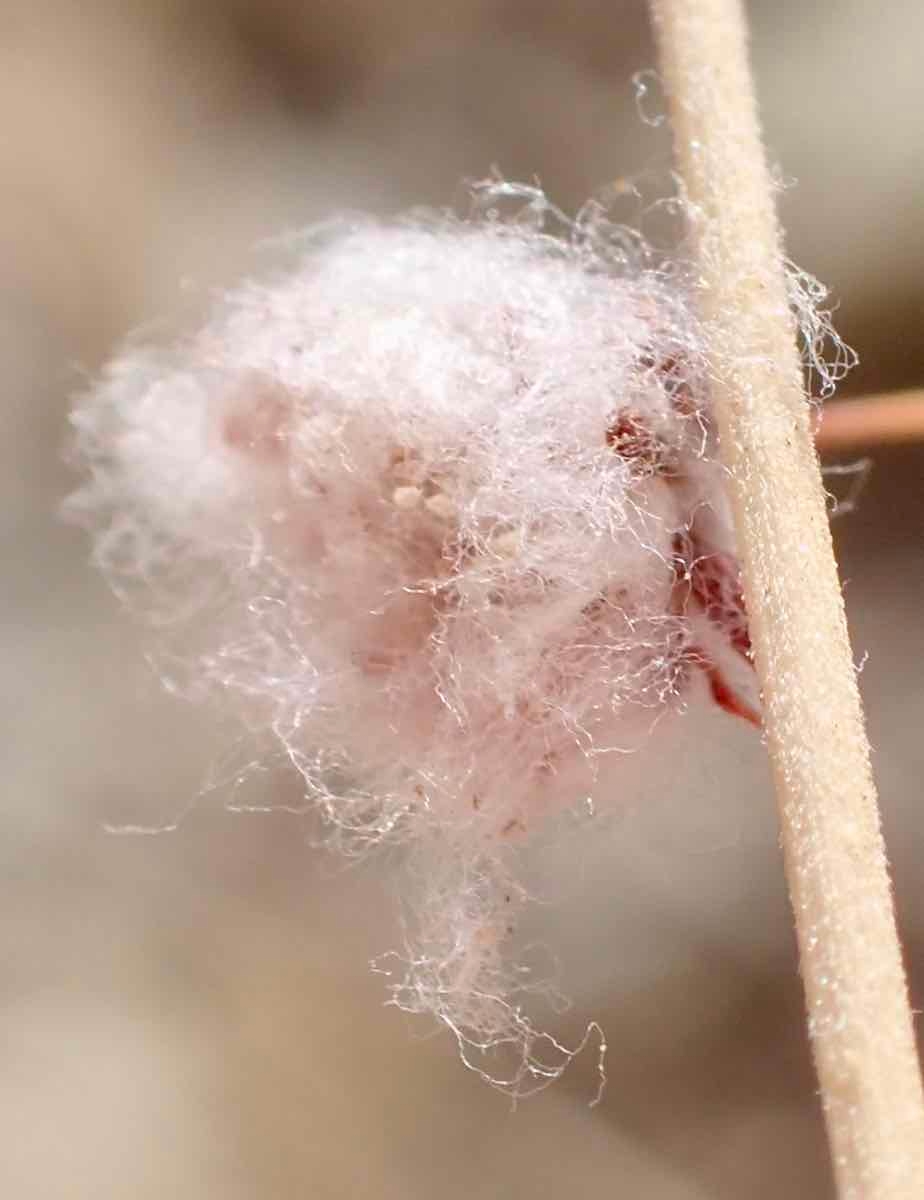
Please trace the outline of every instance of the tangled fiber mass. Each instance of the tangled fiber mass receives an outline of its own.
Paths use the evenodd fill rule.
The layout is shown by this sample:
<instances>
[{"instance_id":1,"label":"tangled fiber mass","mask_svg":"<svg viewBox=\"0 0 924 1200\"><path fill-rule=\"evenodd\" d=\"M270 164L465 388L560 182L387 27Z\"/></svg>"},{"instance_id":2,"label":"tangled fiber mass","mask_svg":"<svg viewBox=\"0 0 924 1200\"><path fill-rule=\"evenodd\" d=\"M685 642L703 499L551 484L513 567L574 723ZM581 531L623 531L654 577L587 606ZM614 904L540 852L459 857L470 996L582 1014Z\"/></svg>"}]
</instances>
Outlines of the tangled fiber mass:
<instances>
[{"instance_id":1,"label":"tangled fiber mass","mask_svg":"<svg viewBox=\"0 0 924 1200\"><path fill-rule=\"evenodd\" d=\"M203 329L169 351L129 348L76 408L77 454L90 479L70 501L70 512L95 530L95 559L124 595L140 596L163 631L182 629L189 680L242 697L251 725L272 729L339 847L351 853L392 840L408 842L416 897L408 906L408 946L388 966L392 999L407 1010L432 1013L456 1034L466 1064L522 1095L559 1074L573 1053L532 1025L523 1006L540 979L506 950L525 896L516 874L517 847L550 814L618 794L618 761L697 686L732 713L760 722L736 561L709 409L706 350L682 269L654 257L595 206L568 222L535 190L494 184L471 217L419 215L399 223L348 219L306 235L295 269L230 293ZM495 205L513 197L520 208L507 217Z\"/></svg>"}]
</instances>

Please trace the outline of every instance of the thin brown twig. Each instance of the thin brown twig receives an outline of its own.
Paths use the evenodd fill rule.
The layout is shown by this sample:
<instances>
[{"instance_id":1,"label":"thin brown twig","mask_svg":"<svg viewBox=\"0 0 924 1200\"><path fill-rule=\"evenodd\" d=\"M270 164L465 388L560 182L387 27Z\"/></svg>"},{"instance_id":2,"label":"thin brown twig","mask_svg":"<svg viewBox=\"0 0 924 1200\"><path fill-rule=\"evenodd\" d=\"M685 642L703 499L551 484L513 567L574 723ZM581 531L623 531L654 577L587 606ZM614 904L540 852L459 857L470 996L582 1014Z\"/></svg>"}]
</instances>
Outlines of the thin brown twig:
<instances>
[{"instance_id":1,"label":"thin brown twig","mask_svg":"<svg viewBox=\"0 0 924 1200\"><path fill-rule=\"evenodd\" d=\"M924 1194L924 1101L862 713L787 292L772 182L764 154L747 51L746 24L741 0L651 0L664 81L669 95L676 154L699 260L701 298L713 368L715 410L730 487L757 668L763 695L766 737L777 791L785 866L795 918L812 1043L838 1187L843 1200L919 1200Z\"/></svg>"},{"instance_id":2,"label":"thin brown twig","mask_svg":"<svg viewBox=\"0 0 924 1200\"><path fill-rule=\"evenodd\" d=\"M910 390L902 392L888 393L835 402L825 406L815 433L816 444L822 453L871 448L892 444L908 444L924 441L924 390Z\"/></svg>"}]
</instances>

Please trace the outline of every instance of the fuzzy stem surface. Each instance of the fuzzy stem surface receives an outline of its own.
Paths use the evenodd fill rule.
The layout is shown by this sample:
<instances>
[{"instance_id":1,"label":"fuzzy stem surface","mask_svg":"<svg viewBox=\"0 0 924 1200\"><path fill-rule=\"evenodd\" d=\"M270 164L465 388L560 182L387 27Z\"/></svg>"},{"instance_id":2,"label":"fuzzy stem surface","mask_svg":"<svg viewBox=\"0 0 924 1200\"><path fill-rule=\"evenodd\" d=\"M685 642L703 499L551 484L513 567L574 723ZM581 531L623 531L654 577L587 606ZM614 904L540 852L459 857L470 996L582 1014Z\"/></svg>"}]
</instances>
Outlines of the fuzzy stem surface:
<instances>
[{"instance_id":1,"label":"fuzzy stem surface","mask_svg":"<svg viewBox=\"0 0 924 1200\"><path fill-rule=\"evenodd\" d=\"M765 158L748 55L746 21L740 0L650 0L664 81L669 98L678 167L685 187L701 277L701 297L713 361L715 410L730 483L756 666L763 693L766 735L777 791L785 865L795 919L813 1048L839 1195L845 1200L917 1200L924 1195L924 1101L865 730L790 306L772 180Z\"/></svg>"}]
</instances>

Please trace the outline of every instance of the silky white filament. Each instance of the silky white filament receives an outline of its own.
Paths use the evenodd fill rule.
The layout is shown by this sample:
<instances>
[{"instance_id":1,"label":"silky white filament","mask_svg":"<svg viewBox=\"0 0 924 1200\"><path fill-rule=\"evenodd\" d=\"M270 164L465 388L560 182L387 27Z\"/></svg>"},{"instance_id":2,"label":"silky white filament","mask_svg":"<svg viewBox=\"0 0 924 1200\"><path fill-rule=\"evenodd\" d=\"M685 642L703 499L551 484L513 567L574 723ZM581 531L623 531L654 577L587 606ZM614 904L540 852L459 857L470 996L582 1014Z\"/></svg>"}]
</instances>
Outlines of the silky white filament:
<instances>
[{"instance_id":1,"label":"silky white filament","mask_svg":"<svg viewBox=\"0 0 924 1200\"><path fill-rule=\"evenodd\" d=\"M722 471L716 459L703 340L679 266L658 262L596 208L567 223L536 190L497 184L481 190L474 217L419 216L397 224L355 219L307 235L295 269L230 293L202 331L169 350L128 349L76 408L77 449L90 481L71 499L70 510L95 530L95 558L122 593L142 602L174 653L180 634L190 683L238 695L251 722L269 728L299 772L338 846L349 852L401 838L414 847L418 896L411 906L408 952L390 966L393 999L408 1009L433 1013L456 1033L470 1066L483 1061L478 1052L510 1044L518 1054L507 1083L522 1092L559 1073L571 1053L535 1030L520 1007L536 979L504 951L524 898L513 871L514 848L550 811L618 797L619 759L696 685L732 712L760 722ZM521 207L507 220L494 207L513 199Z\"/></svg>"}]
</instances>

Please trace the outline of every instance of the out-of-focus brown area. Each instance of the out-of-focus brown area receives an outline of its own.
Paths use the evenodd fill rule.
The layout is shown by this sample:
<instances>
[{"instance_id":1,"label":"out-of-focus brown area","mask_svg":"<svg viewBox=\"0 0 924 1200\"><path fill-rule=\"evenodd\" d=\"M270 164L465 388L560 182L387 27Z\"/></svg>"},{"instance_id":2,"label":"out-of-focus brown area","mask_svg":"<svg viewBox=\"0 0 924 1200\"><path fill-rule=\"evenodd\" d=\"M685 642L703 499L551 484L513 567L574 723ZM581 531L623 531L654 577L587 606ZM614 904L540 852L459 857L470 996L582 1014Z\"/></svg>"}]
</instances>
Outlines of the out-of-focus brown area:
<instances>
[{"instance_id":1,"label":"out-of-focus brown area","mask_svg":"<svg viewBox=\"0 0 924 1200\"><path fill-rule=\"evenodd\" d=\"M592 1053L551 1090L517 1110L462 1069L450 1039L383 1006L383 980L367 971L369 957L400 942L386 863L346 869L312 848L297 817L227 814L220 789L199 794L233 737L212 715L161 695L143 660L144 639L85 565L87 545L54 514L71 481L61 461L69 396L127 332L183 303L188 279L207 290L246 267L253 243L347 206L378 209L454 200L463 176L539 176L557 201L571 209L608 180L667 165L667 132L640 122L629 77L654 63L641 4L594 0L399 0L4 0L0 5L0 359L4 390L0 421L2 811L0 815L1 1191L16 1199L464 1197L611 1195L668 1200L818 1198L831 1196L765 763L753 732L706 708L677 723L660 747L628 764L616 815L535 854L536 934L556 952L573 1008L553 1028L574 1041L592 1016L607 1029L609 1090L595 1109ZM781 198L792 257L833 285L842 333L862 355L850 391L924 384L922 178L924 10L907 0L879 5L753 2L754 50L770 150L794 185ZM921 779L924 773L922 450L881 451L858 511L836 525L894 867L898 906L918 1002L924 991ZM112 835L104 824L158 824L185 810L177 831L154 837ZM296 786L282 775L264 781L278 795Z\"/></svg>"}]
</instances>

